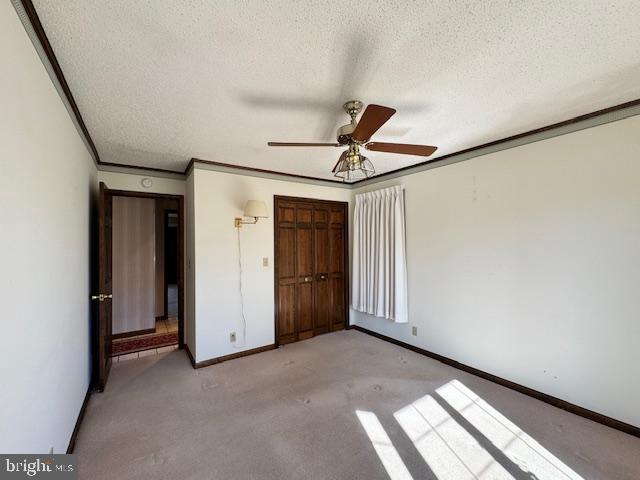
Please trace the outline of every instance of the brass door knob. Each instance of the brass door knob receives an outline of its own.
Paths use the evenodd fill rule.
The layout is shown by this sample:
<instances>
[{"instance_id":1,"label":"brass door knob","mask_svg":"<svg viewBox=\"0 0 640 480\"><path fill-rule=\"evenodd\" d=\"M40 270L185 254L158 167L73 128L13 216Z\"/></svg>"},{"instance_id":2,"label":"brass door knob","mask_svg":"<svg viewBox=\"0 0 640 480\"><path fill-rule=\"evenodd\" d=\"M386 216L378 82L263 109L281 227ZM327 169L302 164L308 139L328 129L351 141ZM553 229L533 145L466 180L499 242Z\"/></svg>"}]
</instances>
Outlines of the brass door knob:
<instances>
[{"instance_id":1,"label":"brass door knob","mask_svg":"<svg viewBox=\"0 0 640 480\"><path fill-rule=\"evenodd\" d=\"M91 300L97 300L101 302L105 301L107 299L112 299L114 295L110 294L101 294L103 293L100 294L91 296Z\"/></svg>"}]
</instances>

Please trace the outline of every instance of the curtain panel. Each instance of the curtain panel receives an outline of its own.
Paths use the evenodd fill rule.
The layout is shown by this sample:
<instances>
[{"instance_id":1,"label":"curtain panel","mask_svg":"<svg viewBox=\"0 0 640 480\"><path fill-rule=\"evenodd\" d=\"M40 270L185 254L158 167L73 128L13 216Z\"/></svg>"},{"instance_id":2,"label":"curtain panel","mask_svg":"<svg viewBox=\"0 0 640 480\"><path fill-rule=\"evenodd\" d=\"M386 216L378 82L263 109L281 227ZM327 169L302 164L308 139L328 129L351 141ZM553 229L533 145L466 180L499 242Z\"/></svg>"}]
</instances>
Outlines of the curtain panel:
<instances>
[{"instance_id":1,"label":"curtain panel","mask_svg":"<svg viewBox=\"0 0 640 480\"><path fill-rule=\"evenodd\" d=\"M406 262L404 189L401 185L356 195L354 211L352 282L352 308L358 311L392 320L397 323L408 323L407 275Z\"/></svg>"}]
</instances>

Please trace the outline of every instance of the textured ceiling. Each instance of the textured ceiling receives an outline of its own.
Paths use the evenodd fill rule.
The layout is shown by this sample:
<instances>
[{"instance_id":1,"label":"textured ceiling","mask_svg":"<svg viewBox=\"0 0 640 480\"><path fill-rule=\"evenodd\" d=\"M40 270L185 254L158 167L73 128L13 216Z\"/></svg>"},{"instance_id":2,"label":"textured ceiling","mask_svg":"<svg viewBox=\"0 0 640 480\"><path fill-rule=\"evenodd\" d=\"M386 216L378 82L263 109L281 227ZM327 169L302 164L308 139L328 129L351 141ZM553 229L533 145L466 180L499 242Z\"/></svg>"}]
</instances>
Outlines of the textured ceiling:
<instances>
[{"instance_id":1,"label":"textured ceiling","mask_svg":"<svg viewBox=\"0 0 640 480\"><path fill-rule=\"evenodd\" d=\"M258 1L174 1L34 0L34 4L103 162L111 162L183 171L190 157L330 179L330 170L342 150L335 148L269 148L266 141L334 141L335 128L349 120L340 107L345 100L355 99L394 107L399 111L374 138L379 141L434 144L440 147L435 157L640 98L640 4L637 0L522 2L492 1ZM425 160L420 157L368 152L379 174Z\"/></svg>"}]
</instances>

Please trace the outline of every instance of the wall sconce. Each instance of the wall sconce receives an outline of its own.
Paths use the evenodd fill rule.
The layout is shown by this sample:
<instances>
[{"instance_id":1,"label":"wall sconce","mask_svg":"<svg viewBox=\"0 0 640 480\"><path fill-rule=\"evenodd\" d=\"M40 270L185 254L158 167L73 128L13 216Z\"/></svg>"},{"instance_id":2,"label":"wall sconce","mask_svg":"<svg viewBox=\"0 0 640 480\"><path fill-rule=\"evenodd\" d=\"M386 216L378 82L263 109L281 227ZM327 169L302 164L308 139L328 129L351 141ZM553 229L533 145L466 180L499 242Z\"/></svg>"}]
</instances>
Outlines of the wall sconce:
<instances>
[{"instance_id":1,"label":"wall sconce","mask_svg":"<svg viewBox=\"0 0 640 480\"><path fill-rule=\"evenodd\" d=\"M243 224L256 224L259 218L268 218L267 208L265 203L263 201L255 200L248 200L245 205L243 215L243 217L252 217L254 221L246 221L239 217L235 217L235 227L240 229Z\"/></svg>"}]
</instances>

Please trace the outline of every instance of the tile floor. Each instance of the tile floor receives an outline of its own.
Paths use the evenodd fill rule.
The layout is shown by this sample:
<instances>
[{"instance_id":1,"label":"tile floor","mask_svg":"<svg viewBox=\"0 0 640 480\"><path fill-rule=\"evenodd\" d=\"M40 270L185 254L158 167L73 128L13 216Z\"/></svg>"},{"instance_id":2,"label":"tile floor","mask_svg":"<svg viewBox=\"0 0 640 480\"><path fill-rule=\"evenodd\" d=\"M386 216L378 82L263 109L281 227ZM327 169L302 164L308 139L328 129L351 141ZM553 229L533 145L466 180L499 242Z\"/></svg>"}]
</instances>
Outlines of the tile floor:
<instances>
[{"instance_id":1,"label":"tile floor","mask_svg":"<svg viewBox=\"0 0 640 480\"><path fill-rule=\"evenodd\" d=\"M147 334L130 337L114 340L114 343L119 342L132 340L133 339L150 337L156 335L169 333L178 331L178 319L174 317L162 320L157 320L155 332ZM128 360L172 351L176 349L178 345L177 344L164 347L154 348L145 350L138 352L129 353L121 355L114 355L112 358L112 362L116 362Z\"/></svg>"},{"instance_id":2,"label":"tile floor","mask_svg":"<svg viewBox=\"0 0 640 480\"><path fill-rule=\"evenodd\" d=\"M165 320L160 320L156 321L156 329L155 333L150 335L161 333L170 333L178 330L178 321L177 316L173 318L169 318Z\"/></svg>"},{"instance_id":3,"label":"tile floor","mask_svg":"<svg viewBox=\"0 0 640 480\"><path fill-rule=\"evenodd\" d=\"M112 357L112 361L113 363L126 361L165 353L175 351L178 347L178 345L171 345L169 346L154 348L138 352L130 353Z\"/></svg>"},{"instance_id":4,"label":"tile floor","mask_svg":"<svg viewBox=\"0 0 640 480\"><path fill-rule=\"evenodd\" d=\"M178 318L168 318L170 319L157 320L156 322L155 331L152 333L145 334L127 337L119 339L115 341L143 338L159 334L172 333L170 332L178 331Z\"/></svg>"}]
</instances>

